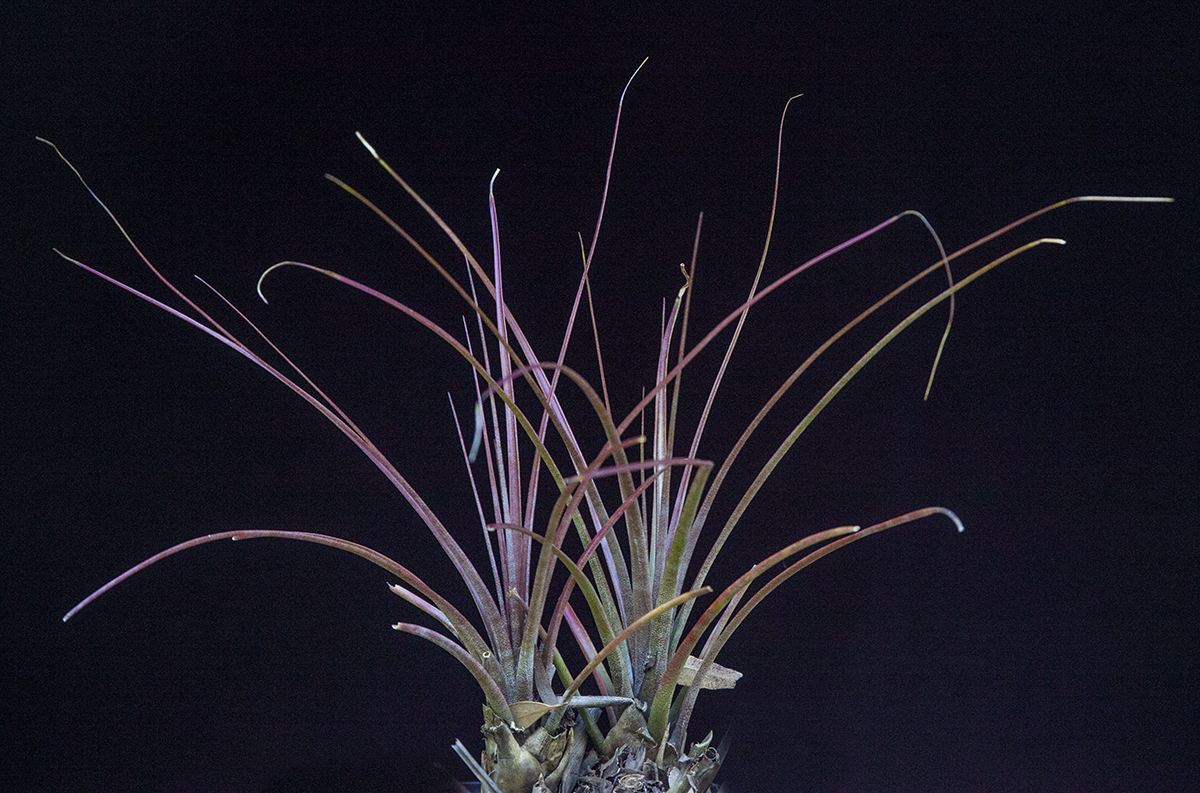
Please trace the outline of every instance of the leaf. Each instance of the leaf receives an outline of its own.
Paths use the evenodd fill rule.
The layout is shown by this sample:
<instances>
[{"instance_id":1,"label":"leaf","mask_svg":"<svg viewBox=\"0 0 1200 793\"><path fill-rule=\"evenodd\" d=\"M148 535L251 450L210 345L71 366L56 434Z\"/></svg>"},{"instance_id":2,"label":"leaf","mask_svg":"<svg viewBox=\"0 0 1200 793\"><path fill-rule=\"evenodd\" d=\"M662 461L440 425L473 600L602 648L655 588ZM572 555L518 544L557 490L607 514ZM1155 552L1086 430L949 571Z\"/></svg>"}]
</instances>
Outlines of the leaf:
<instances>
[{"instance_id":1,"label":"leaf","mask_svg":"<svg viewBox=\"0 0 1200 793\"><path fill-rule=\"evenodd\" d=\"M704 677L700 688L704 690L733 689L743 674L735 670L713 662ZM702 662L698 657L689 655L678 678L678 685L691 686Z\"/></svg>"},{"instance_id":2,"label":"leaf","mask_svg":"<svg viewBox=\"0 0 1200 793\"><path fill-rule=\"evenodd\" d=\"M515 724L523 730L534 724L543 716L556 708L553 706L534 701L519 701L511 704L510 709Z\"/></svg>"},{"instance_id":3,"label":"leaf","mask_svg":"<svg viewBox=\"0 0 1200 793\"><path fill-rule=\"evenodd\" d=\"M576 696L567 701L561 702L555 705L548 705L544 703L535 701L517 701L509 705L513 723L522 730L527 729L548 713L556 709L569 706L575 708L603 707L611 705L625 705L632 704L634 700L627 697L605 696Z\"/></svg>"}]
</instances>

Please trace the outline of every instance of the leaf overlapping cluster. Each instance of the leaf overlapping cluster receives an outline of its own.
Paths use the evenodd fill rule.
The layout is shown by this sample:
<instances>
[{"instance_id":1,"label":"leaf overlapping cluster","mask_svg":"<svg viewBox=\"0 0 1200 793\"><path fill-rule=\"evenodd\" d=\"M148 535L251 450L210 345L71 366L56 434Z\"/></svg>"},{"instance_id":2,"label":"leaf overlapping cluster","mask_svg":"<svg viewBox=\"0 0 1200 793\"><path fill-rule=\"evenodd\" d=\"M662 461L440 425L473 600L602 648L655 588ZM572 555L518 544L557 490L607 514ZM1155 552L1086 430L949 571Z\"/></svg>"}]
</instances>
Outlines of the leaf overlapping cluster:
<instances>
[{"instance_id":1,"label":"leaf overlapping cluster","mask_svg":"<svg viewBox=\"0 0 1200 793\"><path fill-rule=\"evenodd\" d=\"M115 217L111 218L142 261L188 309L179 310L70 257L63 257L203 331L248 358L303 398L358 446L396 487L450 559L472 597L475 616L470 618L412 571L381 553L344 539L304 532L264 530L222 532L190 540L150 558L103 587L63 618L134 573L180 550L220 539L291 538L329 545L364 557L396 577L390 589L432 620L433 627L403 621L393 627L435 643L461 663L479 684L489 710L519 735L539 724L554 734L570 707L576 707L594 748L606 746L600 717L614 733L621 713L633 706L646 717L642 739L664 760L683 756L689 719L699 690L732 684L737 674L714 663L720 651L754 608L787 579L824 555L881 530L940 513L962 527L956 515L940 506L917 510L869 527L843 526L809 534L769 555L719 592L693 621L692 605L713 590L707 582L711 567L764 483L817 415L882 348L930 309L954 298L954 294L1004 261L1050 239L1032 239L955 281L950 262L1044 213L1076 201L1149 201L1158 199L1088 196L1066 199L1024 217L948 255L923 215L905 211L795 267L760 289L774 222L774 199L762 253L746 300L689 347L688 322L701 222L683 287L668 308L659 333L655 381L624 415L615 414L607 391L598 326L591 299L591 265L600 233L624 95L618 108L603 198L559 351L548 359L533 348L506 293L493 189L488 193L493 245L490 267L471 253L446 222L359 136L371 155L438 225L462 256L468 276L460 280L387 213L353 187L328 177L392 227L460 296L474 331L458 336L410 306L359 281L321 267L289 260L266 269L258 285L280 267L305 267L380 300L415 321L457 352L472 370L476 404L459 437L473 492L488 564L482 571L413 486L341 408L223 296L253 333L240 335L227 328L176 287L142 255ZM936 261L866 309L809 355L767 400L719 465L699 456L710 411L750 311L762 300L813 266L908 216L923 222L941 252ZM778 444L723 522L713 512L714 501L748 441L786 392L831 345L914 283L941 271L948 286L902 319L835 382ZM685 435L677 425L683 376L692 360L724 337L725 350L696 425ZM599 392L565 361L586 298L601 380ZM587 416L567 415L561 389L577 388L591 408ZM606 441L597 449L584 449L580 421L599 426ZM561 651L564 623L582 667L573 670ZM720 524L703 560L694 558L704 533L713 522ZM539 501L545 476L557 498L549 507Z\"/></svg>"}]
</instances>

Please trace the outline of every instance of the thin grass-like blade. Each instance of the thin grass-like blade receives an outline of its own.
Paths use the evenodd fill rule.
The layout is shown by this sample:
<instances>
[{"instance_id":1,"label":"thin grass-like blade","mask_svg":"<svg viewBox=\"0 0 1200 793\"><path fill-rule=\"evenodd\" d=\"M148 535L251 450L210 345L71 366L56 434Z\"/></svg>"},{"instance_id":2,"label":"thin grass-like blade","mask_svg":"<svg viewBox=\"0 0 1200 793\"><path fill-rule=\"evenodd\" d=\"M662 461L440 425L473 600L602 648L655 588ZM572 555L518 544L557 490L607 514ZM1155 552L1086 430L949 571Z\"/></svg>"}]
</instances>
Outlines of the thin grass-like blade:
<instances>
[{"instance_id":1,"label":"thin grass-like blade","mask_svg":"<svg viewBox=\"0 0 1200 793\"><path fill-rule=\"evenodd\" d=\"M705 611L679 645L669 663L652 701L647 721L650 732L657 745L666 734L668 714L673 692L686 661L702 635L732 599L773 566L805 549L857 531L859 526L843 526L816 533L795 542L769 556L731 583Z\"/></svg>"},{"instance_id":2,"label":"thin grass-like blade","mask_svg":"<svg viewBox=\"0 0 1200 793\"><path fill-rule=\"evenodd\" d=\"M716 627L699 658L698 675L706 673L725 644L754 608L784 582L819 559L851 543L888 529L938 514L949 517L960 533L964 528L960 519L951 511L939 506L917 510L860 530L832 541L809 553L780 572L758 590L732 617L729 621ZM686 730L699 690L694 688L685 694L672 733L672 739L679 744ZM729 609L737 608L737 600L730 600Z\"/></svg>"}]
</instances>

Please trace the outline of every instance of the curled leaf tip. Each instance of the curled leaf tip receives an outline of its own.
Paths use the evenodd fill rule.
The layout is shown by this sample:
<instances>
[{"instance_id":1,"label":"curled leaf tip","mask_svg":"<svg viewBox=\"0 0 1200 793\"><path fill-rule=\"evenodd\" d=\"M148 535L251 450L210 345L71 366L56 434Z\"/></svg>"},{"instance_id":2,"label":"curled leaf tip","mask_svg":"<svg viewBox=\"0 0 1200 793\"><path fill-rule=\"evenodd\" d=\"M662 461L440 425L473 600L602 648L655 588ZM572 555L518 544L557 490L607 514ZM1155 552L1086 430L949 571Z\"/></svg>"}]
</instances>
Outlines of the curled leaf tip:
<instances>
[{"instance_id":1,"label":"curled leaf tip","mask_svg":"<svg viewBox=\"0 0 1200 793\"><path fill-rule=\"evenodd\" d=\"M263 283L268 273L278 265L277 264L264 270L260 276L256 285L256 292L265 305L269 303L262 289Z\"/></svg>"},{"instance_id":2,"label":"curled leaf tip","mask_svg":"<svg viewBox=\"0 0 1200 793\"><path fill-rule=\"evenodd\" d=\"M951 510L943 508L941 511L953 522L956 527L958 533L962 533L965 531L965 527L961 519Z\"/></svg>"}]
</instances>

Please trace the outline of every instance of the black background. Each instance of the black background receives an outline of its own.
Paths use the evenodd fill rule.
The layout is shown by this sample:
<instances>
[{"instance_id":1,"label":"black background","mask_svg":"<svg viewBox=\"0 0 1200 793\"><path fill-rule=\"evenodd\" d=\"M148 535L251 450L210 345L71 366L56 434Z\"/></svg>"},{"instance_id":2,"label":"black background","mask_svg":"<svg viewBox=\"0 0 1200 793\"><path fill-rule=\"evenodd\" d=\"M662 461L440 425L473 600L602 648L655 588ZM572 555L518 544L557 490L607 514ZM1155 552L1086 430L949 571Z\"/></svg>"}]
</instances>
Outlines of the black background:
<instances>
[{"instance_id":1,"label":"black background","mask_svg":"<svg viewBox=\"0 0 1200 793\"><path fill-rule=\"evenodd\" d=\"M388 628L414 613L385 589L382 571L326 548L269 541L209 545L145 571L64 625L59 617L94 587L150 554L195 535L233 528L291 528L332 533L381 549L461 600L466 594L409 508L363 456L299 399L223 346L53 255L52 247L164 297L76 178L34 135L55 140L161 270L213 309L197 273L226 294L327 388L472 546L473 509L445 397L469 408L469 370L425 331L344 287L297 270L275 276L264 307L252 292L258 273L281 258L328 266L376 285L455 329L463 304L399 238L321 175L331 171L379 201L451 267L455 252L355 141L359 129L484 259L490 256L486 190L494 168L510 299L543 355L552 358L579 272L578 232L591 239L620 88L644 56L651 58L629 90L594 277L615 403L630 407L652 375L660 300L675 293L700 210L705 212L692 333L714 323L746 293L766 232L780 110L798 92L784 130L779 212L767 272L770 277L906 208L925 212L951 250L1052 201L1078 194L1174 195L1175 205L1074 204L1020 230L991 254L1042 235L1066 238L1015 260L965 291L930 402L919 399L945 314L937 311L891 346L824 413L771 480L714 575L718 584L802 533L939 504L956 509L969 527L963 536L936 519L864 541L815 565L764 604L721 658L746 674L735 691L710 694L692 732L731 730L733 751L722 775L735 791L1188 790L1200 783L1200 632L1198 625L1196 322L1197 38L1181 8L1157 3L799 7L787 4L610 10L594 4L512 13L475 3L414 12L399 4L13 3L3 19L6 259L4 290L3 761L13 791L439 790L438 762L462 777L451 741L478 746L479 698L470 677L439 650ZM771 390L823 337L937 255L927 233L909 219L814 269L753 313L702 454L718 458ZM740 467L742 484L825 386L888 326L883 320L853 335L779 408ZM684 414L695 417L715 355L697 364ZM587 336L578 334L571 359L593 374Z\"/></svg>"}]
</instances>

